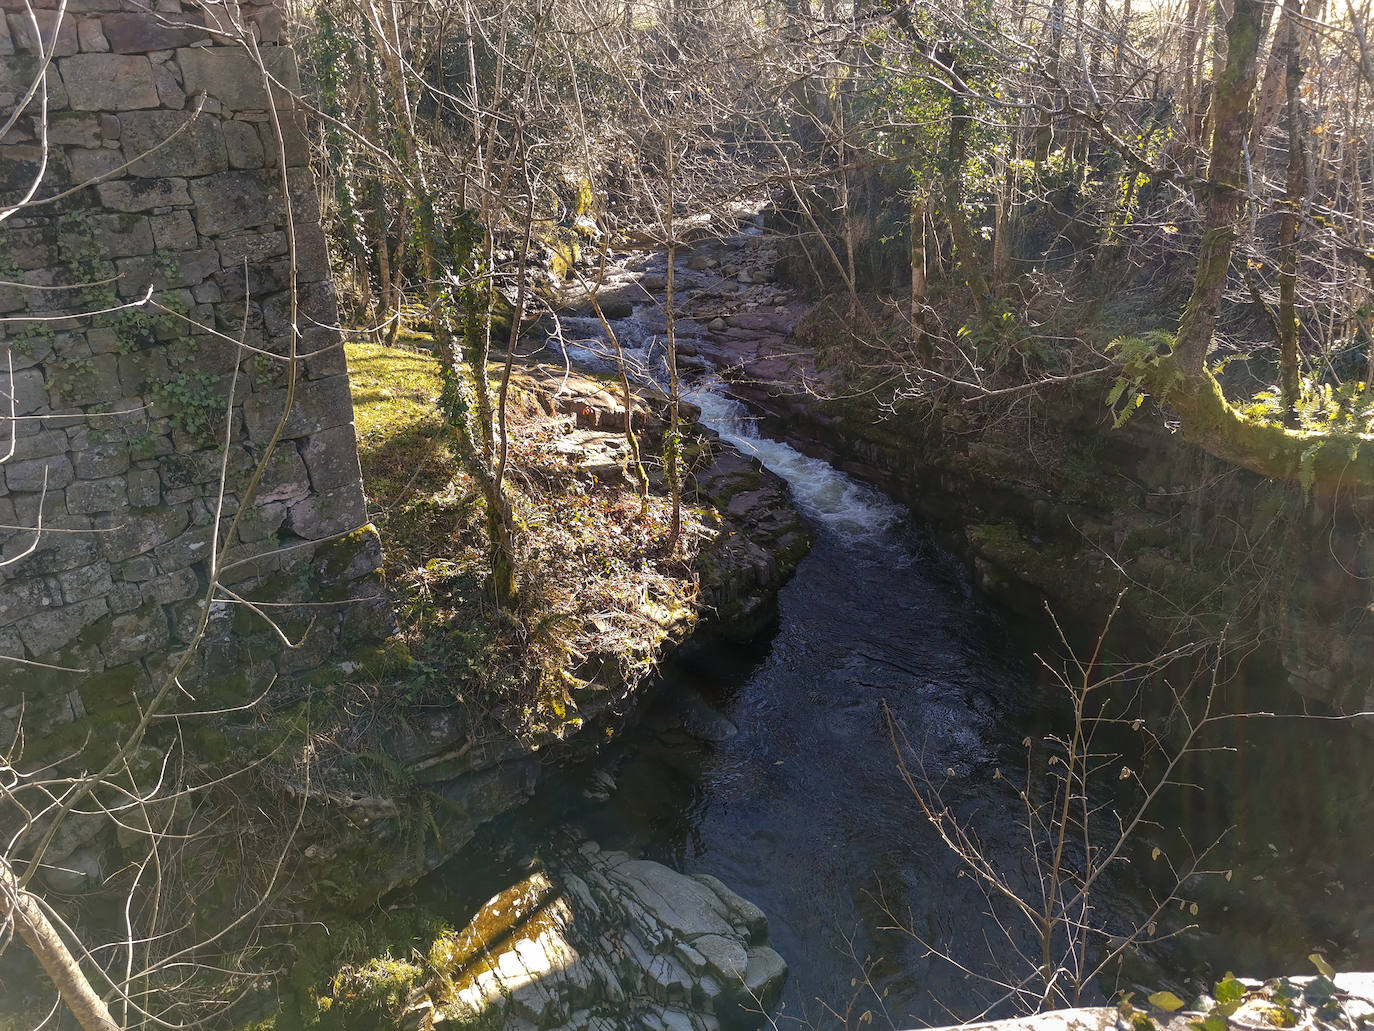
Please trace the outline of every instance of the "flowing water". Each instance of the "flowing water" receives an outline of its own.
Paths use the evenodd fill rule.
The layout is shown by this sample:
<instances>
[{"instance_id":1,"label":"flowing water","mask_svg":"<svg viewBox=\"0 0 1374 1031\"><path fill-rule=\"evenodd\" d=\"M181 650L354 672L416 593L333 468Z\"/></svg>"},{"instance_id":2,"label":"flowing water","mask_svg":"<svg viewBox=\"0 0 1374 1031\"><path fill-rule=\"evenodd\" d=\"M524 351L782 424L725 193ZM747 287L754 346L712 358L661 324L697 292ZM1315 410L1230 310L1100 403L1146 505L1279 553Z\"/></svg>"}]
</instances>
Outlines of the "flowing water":
<instances>
[{"instance_id":1,"label":"flowing water","mask_svg":"<svg viewBox=\"0 0 1374 1031\"><path fill-rule=\"evenodd\" d=\"M875 490L758 432L748 411L705 378L689 392L706 425L788 481L796 504L817 526L816 545L780 594L777 626L770 636L746 646L716 645L670 663L642 720L587 768L555 779L490 838L502 842L488 872L544 847L555 825L684 870L714 874L768 913L773 943L792 970L778 1026L796 1017L825 1028L872 1010L875 1026L906 1027L967 1017L1003 992L979 977L1018 978L1030 968L1012 947L1026 945L1025 927L990 920L988 901L926 819L898 764L928 774L944 801L976 827L981 849L1008 884L1034 902L1038 897L1016 787L1026 777L1026 740L1040 741L1054 720L1055 696L1036 678L1031 643L1015 635L1016 624L976 595L960 565L944 554L900 507ZM1128 867L1097 896L1098 918L1126 926L1141 918L1145 890ZM596 368L610 367L596 321L565 319L568 360ZM615 323L629 359L650 379L663 360L638 315ZM440 884L472 895L474 861L440 872ZM1132 972L1148 985L1162 986L1164 970L1148 963Z\"/></svg>"},{"instance_id":2,"label":"flowing water","mask_svg":"<svg viewBox=\"0 0 1374 1031\"><path fill-rule=\"evenodd\" d=\"M969 968L1001 975L1024 973L987 913L988 903L929 824L899 769L899 752L910 768L928 770L946 802L975 821L984 847L1011 884L1032 892L1016 795L998 769L1018 779L1025 773L1024 735L1039 720L1027 648L973 591L962 571L914 525L903 507L826 463L759 435L749 411L706 379L694 385L686 398L701 408L701 422L787 480L795 502L817 527L816 544L779 597L779 618L773 636L747 646L717 645L671 664L643 720L590 768L545 789L499 837L537 851L549 825L570 823L605 847L629 850L685 871L713 873L769 914L772 942L792 969L782 1012L828 1026L849 1006L874 1011L880 1026L943 1021L945 1005L965 1014L998 993L929 951L950 947ZM588 341L600 328L593 320L565 320L570 359L582 366L607 367L604 347ZM616 324L629 358L647 371L661 359L630 318Z\"/></svg>"}]
</instances>

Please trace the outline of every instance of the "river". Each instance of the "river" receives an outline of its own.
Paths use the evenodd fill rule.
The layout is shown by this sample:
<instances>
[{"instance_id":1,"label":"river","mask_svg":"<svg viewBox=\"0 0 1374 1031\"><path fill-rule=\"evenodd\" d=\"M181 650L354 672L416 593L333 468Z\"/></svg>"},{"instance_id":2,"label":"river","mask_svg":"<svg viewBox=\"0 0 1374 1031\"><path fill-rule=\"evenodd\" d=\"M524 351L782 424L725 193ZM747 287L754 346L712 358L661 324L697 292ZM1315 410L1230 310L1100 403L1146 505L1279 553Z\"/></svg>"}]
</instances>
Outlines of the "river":
<instances>
[{"instance_id":1,"label":"river","mask_svg":"<svg viewBox=\"0 0 1374 1031\"><path fill-rule=\"evenodd\" d=\"M816 526L816 544L779 596L776 628L746 647L720 644L669 663L642 719L590 766L555 779L489 839L500 842L486 861L496 870L546 850L554 826L689 872L711 873L760 906L769 916L772 941L792 970L780 1015L823 1027L872 1009L880 1027L945 1022L950 1010L967 1017L1006 993L997 983L1030 973L1012 947L1026 948L1028 925L1012 921L1008 938L990 918L988 900L925 816L899 768L899 750L909 769L928 772L945 803L969 821L996 871L1034 906L1040 905L1016 788L1026 775L1026 735L1042 736L1044 709L1056 703L1036 681L1029 643L973 589L961 565L940 550L903 509L879 491L784 443L760 437L748 410L708 378L697 381L686 397L702 409L701 422L787 480L795 503ZM616 325L630 358L646 370L656 361L632 317ZM473 897L472 860L440 871L445 890ZM606 368L605 355L574 344L569 355L578 365ZM583 341L598 334L596 322L582 318L566 327ZM1128 917L1135 903L1117 899L1114 920Z\"/></svg>"},{"instance_id":2,"label":"river","mask_svg":"<svg viewBox=\"0 0 1374 1031\"><path fill-rule=\"evenodd\" d=\"M816 545L779 596L776 628L748 646L716 645L670 661L640 721L588 766L549 780L528 806L502 820L484 848L438 871L429 888L471 907L508 882L529 858L558 848L564 833L721 879L766 911L773 943L792 971L776 1026L853 1026L870 1010L875 1026L899 1028L968 1018L1007 995L1006 984L1033 973L1039 956L1029 922L1005 901L995 906L924 814L900 767L926 774L941 800L968 826L1001 884L1039 910L1045 865L1036 867L1019 792L1034 761L1029 794L1042 800L1052 782L1044 767L1048 735L1068 729L1064 693L1045 682L1035 652L1053 659L1063 646L1030 639L1025 625L979 596L965 572L903 509L870 487L780 442L759 437L751 414L698 365L688 398L702 409L701 421L788 481L795 502L816 526ZM1154 929L1165 934L1194 923L1205 925L1149 950L1133 950L1083 997L1099 1001L1116 986L1185 989L1173 971L1294 972L1323 930L1286 897L1275 907L1275 878L1303 864L1302 847L1269 845L1235 885L1218 875L1203 886L1194 881ZM1147 827L1123 863L1093 891L1091 922L1117 933L1148 923L1150 890L1173 887L1150 846L1178 840ZM613 324L639 377L662 381L662 353L653 312L645 308ZM562 326L566 360L602 371L612 368L597 320L565 317ZM1229 792L1261 815L1273 810L1261 793ZM1166 826L1184 821L1187 799L1156 814ZM1113 831L1110 804L1097 814L1100 845ZM1290 732L1265 744L1311 754ZM1235 855L1220 852L1211 868L1225 870ZM1227 814L1208 813L1204 825L1224 825ZM1069 865L1081 862L1080 849L1069 843Z\"/></svg>"}]
</instances>

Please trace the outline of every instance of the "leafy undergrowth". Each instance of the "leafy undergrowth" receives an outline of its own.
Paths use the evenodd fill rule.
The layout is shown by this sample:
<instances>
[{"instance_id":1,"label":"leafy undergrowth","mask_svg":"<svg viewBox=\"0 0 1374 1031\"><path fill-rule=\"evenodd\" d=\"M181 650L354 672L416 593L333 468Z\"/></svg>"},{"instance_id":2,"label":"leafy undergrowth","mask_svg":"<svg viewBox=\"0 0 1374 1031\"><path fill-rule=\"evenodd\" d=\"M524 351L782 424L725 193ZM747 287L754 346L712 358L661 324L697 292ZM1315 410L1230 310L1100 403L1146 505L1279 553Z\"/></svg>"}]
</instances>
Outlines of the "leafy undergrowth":
<instances>
[{"instance_id":1,"label":"leafy undergrowth","mask_svg":"<svg viewBox=\"0 0 1374 1031\"><path fill-rule=\"evenodd\" d=\"M1345 434L1368 434L1374 431L1374 392L1369 391L1364 382L1353 380L1338 384L1317 381L1314 377L1303 377L1295 412L1297 424L1291 428L1312 433ZM1285 425L1285 414L1277 388L1269 388L1256 394L1252 400L1237 407L1248 420L1274 425Z\"/></svg>"},{"instance_id":2,"label":"leafy undergrowth","mask_svg":"<svg viewBox=\"0 0 1374 1031\"><path fill-rule=\"evenodd\" d=\"M397 348L357 341L347 346L362 471L371 514L384 542L386 571L397 605L399 629L416 660L406 684L416 701L456 694L476 723L496 719L506 730L526 737L560 733L579 725L572 696L589 680L616 668L623 679L649 668L664 637L685 631L695 618L696 581L692 569L693 550L707 533L697 513L684 508L686 553L664 555L669 512L668 499L652 493L643 509L632 487L578 474L575 451L567 447L567 417L549 417L517 375L509 405L511 462L507 480L519 528L521 606L513 613L497 611L483 591L487 570L484 508L478 491L460 467L435 403L441 388L437 365L418 335Z\"/></svg>"}]
</instances>

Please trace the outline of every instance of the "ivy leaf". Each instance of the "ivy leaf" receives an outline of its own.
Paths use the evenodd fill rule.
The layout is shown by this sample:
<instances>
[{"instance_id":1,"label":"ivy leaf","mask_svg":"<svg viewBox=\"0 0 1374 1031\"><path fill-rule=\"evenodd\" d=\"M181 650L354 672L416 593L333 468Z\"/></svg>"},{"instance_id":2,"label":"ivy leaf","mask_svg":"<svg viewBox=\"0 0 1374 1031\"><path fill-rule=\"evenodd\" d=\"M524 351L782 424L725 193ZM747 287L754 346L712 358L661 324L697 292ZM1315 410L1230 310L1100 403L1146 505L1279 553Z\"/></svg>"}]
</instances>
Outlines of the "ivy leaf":
<instances>
[{"instance_id":1,"label":"ivy leaf","mask_svg":"<svg viewBox=\"0 0 1374 1031\"><path fill-rule=\"evenodd\" d=\"M1171 1013L1182 1009L1185 1005L1184 1001L1173 993L1166 990L1157 992L1148 996L1148 1001L1154 1007Z\"/></svg>"},{"instance_id":2,"label":"ivy leaf","mask_svg":"<svg viewBox=\"0 0 1374 1031\"><path fill-rule=\"evenodd\" d=\"M1307 956L1319 973L1329 980L1333 981L1336 975L1333 967L1325 959L1321 954L1315 952Z\"/></svg>"},{"instance_id":3,"label":"ivy leaf","mask_svg":"<svg viewBox=\"0 0 1374 1031\"><path fill-rule=\"evenodd\" d=\"M1229 971L1221 981L1217 982L1214 987L1214 994L1217 1001L1223 1004L1237 1002L1244 998L1246 991L1245 987Z\"/></svg>"}]
</instances>

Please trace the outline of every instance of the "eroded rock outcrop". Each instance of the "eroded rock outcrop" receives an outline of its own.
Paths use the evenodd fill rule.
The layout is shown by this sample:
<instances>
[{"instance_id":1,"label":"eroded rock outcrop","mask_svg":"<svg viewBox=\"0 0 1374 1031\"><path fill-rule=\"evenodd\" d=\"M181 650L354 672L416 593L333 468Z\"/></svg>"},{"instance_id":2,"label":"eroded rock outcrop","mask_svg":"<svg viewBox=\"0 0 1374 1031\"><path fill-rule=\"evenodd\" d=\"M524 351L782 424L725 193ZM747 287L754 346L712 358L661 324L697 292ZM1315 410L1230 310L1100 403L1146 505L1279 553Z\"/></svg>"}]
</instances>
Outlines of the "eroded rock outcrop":
<instances>
[{"instance_id":1,"label":"eroded rock outcrop","mask_svg":"<svg viewBox=\"0 0 1374 1031\"><path fill-rule=\"evenodd\" d=\"M463 930L436 943L430 955L440 970L409 1002L407 1025L458 1029L483 1020L511 1031L723 1031L758 1027L781 991L787 964L767 943L767 919L760 910L709 875L686 876L660 864L601 849L590 842L489 900Z\"/></svg>"}]
</instances>

